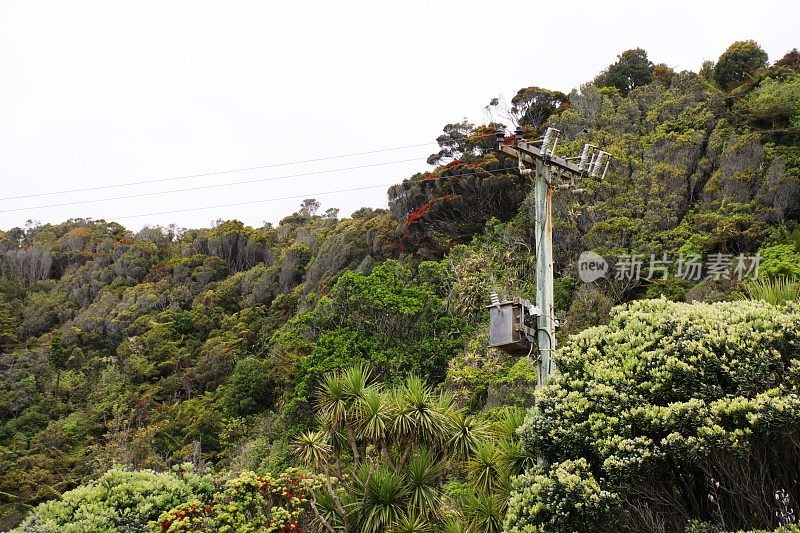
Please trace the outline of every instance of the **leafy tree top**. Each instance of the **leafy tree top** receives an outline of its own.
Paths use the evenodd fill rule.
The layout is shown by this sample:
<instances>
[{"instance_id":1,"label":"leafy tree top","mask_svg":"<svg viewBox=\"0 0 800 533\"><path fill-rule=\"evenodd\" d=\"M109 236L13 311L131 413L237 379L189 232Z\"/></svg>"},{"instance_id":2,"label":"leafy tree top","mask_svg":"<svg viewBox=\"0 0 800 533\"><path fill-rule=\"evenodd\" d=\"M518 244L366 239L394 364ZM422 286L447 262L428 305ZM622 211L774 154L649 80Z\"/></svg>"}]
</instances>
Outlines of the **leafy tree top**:
<instances>
[{"instance_id":1,"label":"leafy tree top","mask_svg":"<svg viewBox=\"0 0 800 533\"><path fill-rule=\"evenodd\" d=\"M643 49L638 48L625 51L618 56L618 60L609 66L593 80L596 87L615 87L624 96L637 87L649 84L653 79L654 64L648 59L647 52Z\"/></svg>"},{"instance_id":2,"label":"leafy tree top","mask_svg":"<svg viewBox=\"0 0 800 533\"><path fill-rule=\"evenodd\" d=\"M767 66L768 55L759 44L752 40L736 41L727 48L725 52L720 56L714 68L713 78L719 87L726 90L730 90L750 79L756 71Z\"/></svg>"}]
</instances>

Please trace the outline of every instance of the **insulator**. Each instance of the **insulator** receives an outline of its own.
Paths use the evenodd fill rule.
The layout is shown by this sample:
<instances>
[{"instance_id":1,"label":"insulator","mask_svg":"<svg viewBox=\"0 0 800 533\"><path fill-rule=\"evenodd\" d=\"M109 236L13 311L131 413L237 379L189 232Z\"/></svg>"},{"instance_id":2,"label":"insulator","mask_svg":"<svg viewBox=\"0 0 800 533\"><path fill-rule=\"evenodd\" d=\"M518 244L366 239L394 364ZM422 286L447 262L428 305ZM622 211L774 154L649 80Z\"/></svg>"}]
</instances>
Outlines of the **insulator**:
<instances>
[{"instance_id":1,"label":"insulator","mask_svg":"<svg viewBox=\"0 0 800 533\"><path fill-rule=\"evenodd\" d=\"M500 303L499 295L494 291L492 291L490 295L491 305L499 305Z\"/></svg>"},{"instance_id":2,"label":"insulator","mask_svg":"<svg viewBox=\"0 0 800 533\"><path fill-rule=\"evenodd\" d=\"M554 135L558 131L553 128L547 128L542 141L541 148L541 153L546 156L549 152L549 147Z\"/></svg>"},{"instance_id":3,"label":"insulator","mask_svg":"<svg viewBox=\"0 0 800 533\"><path fill-rule=\"evenodd\" d=\"M611 160L611 155L607 154L608 156L606 160L605 166L603 170L603 172L600 178L602 181L605 177Z\"/></svg>"},{"instance_id":4,"label":"insulator","mask_svg":"<svg viewBox=\"0 0 800 533\"><path fill-rule=\"evenodd\" d=\"M587 167L587 163L589 162L589 158L593 145L587 143L584 146L583 150L581 154L579 163L578 168L581 172L585 171Z\"/></svg>"},{"instance_id":5,"label":"insulator","mask_svg":"<svg viewBox=\"0 0 800 533\"><path fill-rule=\"evenodd\" d=\"M607 157L609 154L603 151L600 151L595 158L590 172L590 177L596 177L603 166Z\"/></svg>"},{"instance_id":6,"label":"insulator","mask_svg":"<svg viewBox=\"0 0 800 533\"><path fill-rule=\"evenodd\" d=\"M552 155L555 148L556 143L558 143L558 137L561 131L554 128L548 128L544 133L544 139L542 139L542 155Z\"/></svg>"}]
</instances>

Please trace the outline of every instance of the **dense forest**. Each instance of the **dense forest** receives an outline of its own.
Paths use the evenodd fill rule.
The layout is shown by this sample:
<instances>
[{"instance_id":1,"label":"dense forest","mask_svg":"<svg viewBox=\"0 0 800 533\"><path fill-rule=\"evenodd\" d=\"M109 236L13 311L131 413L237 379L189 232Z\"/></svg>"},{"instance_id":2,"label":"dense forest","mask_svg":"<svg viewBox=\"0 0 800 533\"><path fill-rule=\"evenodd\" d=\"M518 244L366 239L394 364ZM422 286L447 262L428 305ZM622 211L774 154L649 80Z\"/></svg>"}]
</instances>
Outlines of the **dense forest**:
<instances>
[{"instance_id":1,"label":"dense forest","mask_svg":"<svg viewBox=\"0 0 800 533\"><path fill-rule=\"evenodd\" d=\"M0 528L29 532L83 531L558 532L709 532L792 529L800 499L800 55L796 49L774 62L754 41L739 41L694 73L652 63L644 49L627 50L591 81L568 94L534 86L520 89L509 102L495 97L485 108L494 119L484 126L458 121L445 126L426 171L388 189L389 209L362 208L345 218L311 198L277 224L254 228L235 220L219 221L211 228L147 227L137 232L104 220L74 219L58 224L29 223L0 233ZM554 198L555 294L557 313L563 320L556 359L560 373L534 393L535 368L530 359L487 348L489 293L533 299L535 258L531 187L517 172L517 161L496 152L495 131L503 125L519 126L531 140L552 126L564 133L558 152L575 156L586 142L603 147L615 158L604 181L585 179L579 194L558 190ZM580 282L576 260L584 249L606 256L760 258L757 280L722 274L695 277L653 276Z\"/></svg>"}]
</instances>

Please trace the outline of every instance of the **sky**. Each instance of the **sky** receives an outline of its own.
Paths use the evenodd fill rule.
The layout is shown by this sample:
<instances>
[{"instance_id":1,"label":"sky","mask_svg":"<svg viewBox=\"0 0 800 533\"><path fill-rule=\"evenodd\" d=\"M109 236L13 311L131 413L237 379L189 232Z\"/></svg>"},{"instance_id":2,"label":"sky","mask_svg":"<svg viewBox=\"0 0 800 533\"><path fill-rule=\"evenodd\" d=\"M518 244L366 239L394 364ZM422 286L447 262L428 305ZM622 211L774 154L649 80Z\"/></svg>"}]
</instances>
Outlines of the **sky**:
<instances>
[{"instance_id":1,"label":"sky","mask_svg":"<svg viewBox=\"0 0 800 533\"><path fill-rule=\"evenodd\" d=\"M511 98L519 88L535 85L567 92L590 80L626 49L644 47L651 60L681 70L698 70L704 60L714 60L735 40L756 39L774 61L800 44L800 7L793 1L647 1L563 2L507 1L300 2L171 0L164 1L0 0L0 230L23 225L29 220L54 224L73 217L113 220L135 230L147 225L207 227L219 219L238 219L252 226L275 222L297 210L303 198L316 198L324 209L339 208L342 217L363 206L386 207L386 187L431 167L424 163L444 125L466 118L479 125L490 120L483 109L493 97Z\"/></svg>"}]
</instances>

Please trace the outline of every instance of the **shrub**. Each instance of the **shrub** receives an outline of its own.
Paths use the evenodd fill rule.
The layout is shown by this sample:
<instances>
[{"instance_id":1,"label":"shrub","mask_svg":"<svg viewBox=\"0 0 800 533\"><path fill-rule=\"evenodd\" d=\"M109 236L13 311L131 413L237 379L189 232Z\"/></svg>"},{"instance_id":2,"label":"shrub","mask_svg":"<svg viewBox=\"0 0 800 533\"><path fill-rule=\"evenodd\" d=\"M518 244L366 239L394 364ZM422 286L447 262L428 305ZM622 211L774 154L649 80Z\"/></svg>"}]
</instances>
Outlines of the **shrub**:
<instances>
[{"instance_id":1,"label":"shrub","mask_svg":"<svg viewBox=\"0 0 800 533\"><path fill-rule=\"evenodd\" d=\"M587 527L600 528L607 523L611 512L618 508L618 496L602 489L592 473L588 462L582 458L575 460L569 460L553 465L549 469L517 478L514 485L515 492L509 503L509 511L506 517L505 530L510 533L561 532L586 531Z\"/></svg>"},{"instance_id":2,"label":"shrub","mask_svg":"<svg viewBox=\"0 0 800 533\"><path fill-rule=\"evenodd\" d=\"M793 477L800 467L800 448L795 437L800 427L800 306L796 303L777 306L755 301L685 304L660 299L639 301L613 309L610 324L592 328L570 338L556 356L559 372L536 395L537 404L521 429L528 449L550 467L530 474L518 482L508 524L530 524L533 530L567 531L586 516L588 506L597 513L580 531L658 531L659 522L668 530L683 530L689 517L729 528L771 527L774 516L773 492L784 487L795 502L800 495ZM720 483L718 506L706 498L713 483ZM615 497L620 503L621 511L604 515ZM576 502L577 485L582 486L587 500ZM554 515L566 529L551 529ZM564 481L567 474L577 476L573 481Z\"/></svg>"},{"instance_id":3,"label":"shrub","mask_svg":"<svg viewBox=\"0 0 800 533\"><path fill-rule=\"evenodd\" d=\"M190 465L184 465L176 468L174 472L159 473L148 470L128 471L118 467L111 469L97 480L62 494L61 500L45 502L36 507L33 511L15 531L19 533L28 532L44 533L49 532L82 532L144 531L150 521L154 520L165 510L190 500L208 498L213 492L211 476L195 474Z\"/></svg>"},{"instance_id":4,"label":"shrub","mask_svg":"<svg viewBox=\"0 0 800 533\"><path fill-rule=\"evenodd\" d=\"M265 361L252 357L247 357L237 362L233 372L225 388L223 399L223 405L226 413L232 416L246 416L260 412L272 406L278 394L270 365Z\"/></svg>"}]
</instances>

